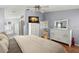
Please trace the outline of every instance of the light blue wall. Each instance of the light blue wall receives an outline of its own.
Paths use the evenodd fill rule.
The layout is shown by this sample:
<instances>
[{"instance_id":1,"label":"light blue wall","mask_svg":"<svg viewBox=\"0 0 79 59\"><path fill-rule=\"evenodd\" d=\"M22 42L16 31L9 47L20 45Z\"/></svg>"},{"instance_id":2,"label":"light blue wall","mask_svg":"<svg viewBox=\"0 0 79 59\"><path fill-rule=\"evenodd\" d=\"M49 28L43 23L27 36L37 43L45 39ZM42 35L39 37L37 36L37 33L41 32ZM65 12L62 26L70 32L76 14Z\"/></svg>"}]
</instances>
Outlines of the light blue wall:
<instances>
[{"instance_id":1,"label":"light blue wall","mask_svg":"<svg viewBox=\"0 0 79 59\"><path fill-rule=\"evenodd\" d=\"M4 30L4 20L5 22L4 17L4 9L2 8L0 8L0 32L3 32Z\"/></svg>"},{"instance_id":2,"label":"light blue wall","mask_svg":"<svg viewBox=\"0 0 79 59\"><path fill-rule=\"evenodd\" d=\"M43 19L48 20L49 24L49 28L53 28L54 26L54 21L56 20L65 19L65 18L69 20L69 24L71 28L73 31L73 35L75 38L76 44L79 44L79 9L74 9L76 10L68 10L62 11L52 12L44 13L45 17L45 18Z\"/></svg>"},{"instance_id":3,"label":"light blue wall","mask_svg":"<svg viewBox=\"0 0 79 59\"><path fill-rule=\"evenodd\" d=\"M24 29L25 32L23 33L28 34L28 20L29 16L38 16L40 21L43 21L44 17L43 19L44 14L39 12L35 12L26 10L25 13L25 31Z\"/></svg>"}]
</instances>

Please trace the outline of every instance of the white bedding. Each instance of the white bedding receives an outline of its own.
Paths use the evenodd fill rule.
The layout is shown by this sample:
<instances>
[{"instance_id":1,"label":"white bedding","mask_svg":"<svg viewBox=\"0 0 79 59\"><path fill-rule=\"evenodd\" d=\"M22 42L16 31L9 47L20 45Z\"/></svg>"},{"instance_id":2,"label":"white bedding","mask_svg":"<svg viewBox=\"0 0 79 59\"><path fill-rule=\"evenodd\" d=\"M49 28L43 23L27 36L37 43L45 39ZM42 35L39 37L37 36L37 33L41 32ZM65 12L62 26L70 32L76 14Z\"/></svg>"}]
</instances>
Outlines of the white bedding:
<instances>
[{"instance_id":1,"label":"white bedding","mask_svg":"<svg viewBox=\"0 0 79 59\"><path fill-rule=\"evenodd\" d=\"M7 43L5 39L1 40L3 41L0 41L0 53L4 53L8 52L8 50Z\"/></svg>"},{"instance_id":2,"label":"white bedding","mask_svg":"<svg viewBox=\"0 0 79 59\"><path fill-rule=\"evenodd\" d=\"M4 53L8 52L9 43L9 39L7 35L3 33L0 33L0 53Z\"/></svg>"},{"instance_id":3,"label":"white bedding","mask_svg":"<svg viewBox=\"0 0 79 59\"><path fill-rule=\"evenodd\" d=\"M15 38L23 53L60 53L64 52L64 48L62 47L63 46L55 42L45 39L32 35L30 36L16 36Z\"/></svg>"}]
</instances>

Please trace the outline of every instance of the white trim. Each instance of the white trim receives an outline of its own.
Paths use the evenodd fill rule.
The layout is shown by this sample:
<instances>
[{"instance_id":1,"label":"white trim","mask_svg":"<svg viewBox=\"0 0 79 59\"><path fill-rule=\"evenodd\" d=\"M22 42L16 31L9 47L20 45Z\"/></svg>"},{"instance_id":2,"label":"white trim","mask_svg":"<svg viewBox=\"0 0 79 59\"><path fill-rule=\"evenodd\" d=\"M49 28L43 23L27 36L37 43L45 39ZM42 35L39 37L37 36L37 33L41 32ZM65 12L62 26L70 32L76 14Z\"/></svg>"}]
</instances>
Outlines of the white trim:
<instances>
[{"instance_id":1,"label":"white trim","mask_svg":"<svg viewBox=\"0 0 79 59\"><path fill-rule=\"evenodd\" d=\"M69 47L71 47L72 41L72 30L70 30L70 40Z\"/></svg>"},{"instance_id":2,"label":"white trim","mask_svg":"<svg viewBox=\"0 0 79 59\"><path fill-rule=\"evenodd\" d=\"M77 46L79 46L79 44L74 44Z\"/></svg>"},{"instance_id":3,"label":"white trim","mask_svg":"<svg viewBox=\"0 0 79 59\"><path fill-rule=\"evenodd\" d=\"M29 23L29 35L31 35L31 23Z\"/></svg>"}]
</instances>

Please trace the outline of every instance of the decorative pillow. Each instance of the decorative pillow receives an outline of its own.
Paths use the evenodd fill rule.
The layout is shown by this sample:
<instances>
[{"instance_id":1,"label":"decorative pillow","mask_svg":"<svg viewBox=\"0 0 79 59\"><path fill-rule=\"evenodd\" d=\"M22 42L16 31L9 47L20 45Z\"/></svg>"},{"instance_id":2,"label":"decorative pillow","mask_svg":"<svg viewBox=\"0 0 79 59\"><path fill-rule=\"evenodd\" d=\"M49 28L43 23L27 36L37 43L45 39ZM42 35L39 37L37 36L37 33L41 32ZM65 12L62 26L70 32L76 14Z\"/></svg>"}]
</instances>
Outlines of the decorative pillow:
<instances>
[{"instance_id":1,"label":"decorative pillow","mask_svg":"<svg viewBox=\"0 0 79 59\"><path fill-rule=\"evenodd\" d=\"M6 38L9 39L8 35L6 33L2 32L0 34L0 39Z\"/></svg>"},{"instance_id":2,"label":"decorative pillow","mask_svg":"<svg viewBox=\"0 0 79 59\"><path fill-rule=\"evenodd\" d=\"M2 50L2 52L7 52L8 50L9 44L9 40L8 36L4 33L2 33L4 32L0 33L0 50Z\"/></svg>"},{"instance_id":3,"label":"decorative pillow","mask_svg":"<svg viewBox=\"0 0 79 59\"><path fill-rule=\"evenodd\" d=\"M6 45L1 41L0 44L0 53L4 53L8 52L8 49Z\"/></svg>"},{"instance_id":4,"label":"decorative pillow","mask_svg":"<svg viewBox=\"0 0 79 59\"><path fill-rule=\"evenodd\" d=\"M0 42L2 39L2 37L0 37Z\"/></svg>"}]
</instances>

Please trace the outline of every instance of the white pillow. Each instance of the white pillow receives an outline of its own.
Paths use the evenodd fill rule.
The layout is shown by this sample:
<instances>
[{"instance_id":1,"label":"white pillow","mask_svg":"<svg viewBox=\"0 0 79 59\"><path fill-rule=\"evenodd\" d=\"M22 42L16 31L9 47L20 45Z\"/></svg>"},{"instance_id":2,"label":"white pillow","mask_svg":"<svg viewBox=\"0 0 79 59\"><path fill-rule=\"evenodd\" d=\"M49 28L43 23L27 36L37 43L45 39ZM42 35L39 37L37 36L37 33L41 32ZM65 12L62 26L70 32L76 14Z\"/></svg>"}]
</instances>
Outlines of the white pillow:
<instances>
[{"instance_id":1,"label":"white pillow","mask_svg":"<svg viewBox=\"0 0 79 59\"><path fill-rule=\"evenodd\" d=\"M8 49L4 41L0 41L0 53L4 53L8 52Z\"/></svg>"},{"instance_id":2,"label":"white pillow","mask_svg":"<svg viewBox=\"0 0 79 59\"><path fill-rule=\"evenodd\" d=\"M7 38L7 41L9 39L8 36L3 33L0 33L0 39Z\"/></svg>"},{"instance_id":3,"label":"white pillow","mask_svg":"<svg viewBox=\"0 0 79 59\"><path fill-rule=\"evenodd\" d=\"M4 33L0 33L0 52L2 52L3 53L8 51L9 43L9 39Z\"/></svg>"}]
</instances>

